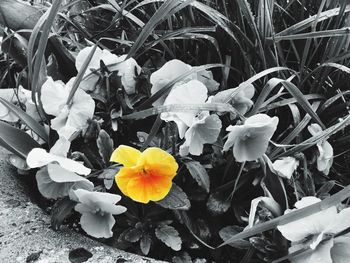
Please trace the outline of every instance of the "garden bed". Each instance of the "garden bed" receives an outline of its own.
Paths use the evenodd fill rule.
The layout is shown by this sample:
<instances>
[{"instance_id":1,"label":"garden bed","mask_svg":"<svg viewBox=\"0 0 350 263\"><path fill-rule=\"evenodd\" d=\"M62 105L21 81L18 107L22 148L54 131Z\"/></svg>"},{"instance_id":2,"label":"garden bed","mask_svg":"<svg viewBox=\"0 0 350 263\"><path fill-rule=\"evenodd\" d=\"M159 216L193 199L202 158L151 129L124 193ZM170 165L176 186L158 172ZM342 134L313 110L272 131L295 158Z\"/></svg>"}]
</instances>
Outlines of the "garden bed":
<instances>
[{"instance_id":1,"label":"garden bed","mask_svg":"<svg viewBox=\"0 0 350 263\"><path fill-rule=\"evenodd\" d=\"M30 189L13 167L7 162L8 156L8 152L0 148L0 257L0 262L43 262L41 263L90 262L109 263L138 262L142 263L163 262L152 259L128 253L118 249L112 248L74 231L70 228L63 226L59 231L55 231L50 228L50 216L30 200ZM89 261L82 261L84 259Z\"/></svg>"}]
</instances>

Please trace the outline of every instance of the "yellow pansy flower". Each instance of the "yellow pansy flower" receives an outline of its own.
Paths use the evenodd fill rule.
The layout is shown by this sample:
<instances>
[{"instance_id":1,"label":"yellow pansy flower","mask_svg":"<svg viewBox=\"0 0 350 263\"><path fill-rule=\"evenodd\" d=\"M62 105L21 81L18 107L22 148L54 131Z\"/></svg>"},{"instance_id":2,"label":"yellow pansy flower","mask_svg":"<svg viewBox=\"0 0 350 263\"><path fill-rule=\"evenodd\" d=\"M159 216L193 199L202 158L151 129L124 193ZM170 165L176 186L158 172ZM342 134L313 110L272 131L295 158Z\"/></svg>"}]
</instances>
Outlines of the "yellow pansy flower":
<instances>
[{"instance_id":1,"label":"yellow pansy flower","mask_svg":"<svg viewBox=\"0 0 350 263\"><path fill-rule=\"evenodd\" d=\"M116 174L115 178L117 185L123 194L138 202L145 203L162 200L169 192L172 185L172 180L175 176L178 169L178 165L174 157L162 149L155 147L151 147L142 152L132 147L124 145L120 145L113 153L110 160L122 164L124 167Z\"/></svg>"}]
</instances>

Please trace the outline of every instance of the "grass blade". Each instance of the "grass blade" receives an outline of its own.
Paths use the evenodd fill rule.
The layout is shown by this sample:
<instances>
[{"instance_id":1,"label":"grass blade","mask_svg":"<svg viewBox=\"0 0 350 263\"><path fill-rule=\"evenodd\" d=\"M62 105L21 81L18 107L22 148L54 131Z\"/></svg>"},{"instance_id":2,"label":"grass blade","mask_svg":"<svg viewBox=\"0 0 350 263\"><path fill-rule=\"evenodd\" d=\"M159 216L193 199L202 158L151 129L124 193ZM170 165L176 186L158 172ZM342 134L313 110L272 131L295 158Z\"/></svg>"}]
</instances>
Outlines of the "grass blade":
<instances>
[{"instance_id":1,"label":"grass blade","mask_svg":"<svg viewBox=\"0 0 350 263\"><path fill-rule=\"evenodd\" d=\"M39 75L43 65L43 62L45 62L44 55L46 48L49 36L49 34L55 18L59 10L62 0L55 0L52 5L47 11L48 14L43 25L41 34L38 45L33 69L31 82L32 94L32 100L36 103L36 95L37 91L40 98L40 90L37 88L40 86L39 79ZM32 40L35 44L36 39ZM33 54L33 51L30 52ZM29 62L32 63L32 61ZM34 49L34 44L33 47Z\"/></svg>"},{"instance_id":2,"label":"grass blade","mask_svg":"<svg viewBox=\"0 0 350 263\"><path fill-rule=\"evenodd\" d=\"M127 58L133 57L151 34L151 33L158 24L169 17L171 12L174 10L172 9L178 8L177 11L189 5L193 0L178 1L176 0L169 0L165 2L162 5L154 14L143 28L141 32L129 52Z\"/></svg>"},{"instance_id":3,"label":"grass blade","mask_svg":"<svg viewBox=\"0 0 350 263\"><path fill-rule=\"evenodd\" d=\"M310 104L305 98L303 93L292 83L288 81L283 81L282 84L297 101L301 106L323 129L327 128L325 126L319 117L316 113L312 108Z\"/></svg>"},{"instance_id":4,"label":"grass blade","mask_svg":"<svg viewBox=\"0 0 350 263\"><path fill-rule=\"evenodd\" d=\"M37 142L26 133L25 132L10 125L2 121L0 121L0 145L15 154L24 159L25 159L28 153L34 148L41 147Z\"/></svg>"},{"instance_id":5,"label":"grass blade","mask_svg":"<svg viewBox=\"0 0 350 263\"><path fill-rule=\"evenodd\" d=\"M148 109L137 112L132 113L128 115L123 116L122 118L127 120L134 119L142 119L150 116L159 114L165 112L182 112L191 111L195 112L202 111L227 112L230 112L236 115L239 115L239 111L238 113L230 104L226 103L204 103L202 104L179 104L163 105Z\"/></svg>"},{"instance_id":6,"label":"grass blade","mask_svg":"<svg viewBox=\"0 0 350 263\"><path fill-rule=\"evenodd\" d=\"M45 130L43 126L38 123L38 122L25 112L11 103L2 98L0 98L0 102L4 105L18 117L25 124L34 132L41 138L46 142L48 142L48 135Z\"/></svg>"},{"instance_id":7,"label":"grass blade","mask_svg":"<svg viewBox=\"0 0 350 263\"><path fill-rule=\"evenodd\" d=\"M68 97L67 100L66 104L69 105L71 101L83 78L88 66L90 63L95 52L97 48L97 44L95 44L93 48L90 52L88 56L84 62L79 72L72 85L72 88Z\"/></svg>"}]
</instances>

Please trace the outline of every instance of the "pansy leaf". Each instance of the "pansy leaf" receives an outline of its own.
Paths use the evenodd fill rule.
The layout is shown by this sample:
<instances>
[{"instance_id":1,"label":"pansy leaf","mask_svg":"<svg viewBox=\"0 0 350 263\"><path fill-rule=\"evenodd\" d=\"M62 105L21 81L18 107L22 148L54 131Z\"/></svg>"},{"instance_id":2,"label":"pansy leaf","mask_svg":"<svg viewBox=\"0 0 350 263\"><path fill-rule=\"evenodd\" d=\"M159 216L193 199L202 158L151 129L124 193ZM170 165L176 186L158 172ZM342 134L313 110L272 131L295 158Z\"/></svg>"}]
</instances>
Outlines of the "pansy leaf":
<instances>
[{"instance_id":1,"label":"pansy leaf","mask_svg":"<svg viewBox=\"0 0 350 263\"><path fill-rule=\"evenodd\" d=\"M143 232L144 231L140 228L134 227L136 228L132 228L127 231L125 235L125 240L126 240L133 243L139 241L141 239Z\"/></svg>"},{"instance_id":2,"label":"pansy leaf","mask_svg":"<svg viewBox=\"0 0 350 263\"><path fill-rule=\"evenodd\" d=\"M101 157L106 165L109 163L110 156L111 156L113 151L114 145L113 141L109 135L105 130L101 129L98 136L97 140L97 144L99 151L99 153Z\"/></svg>"},{"instance_id":3,"label":"pansy leaf","mask_svg":"<svg viewBox=\"0 0 350 263\"><path fill-rule=\"evenodd\" d=\"M62 224L63 222L72 212L76 203L68 198L69 197L66 197L62 199L57 201L54 205L52 209L51 216L51 225L54 230L58 230Z\"/></svg>"},{"instance_id":4,"label":"pansy leaf","mask_svg":"<svg viewBox=\"0 0 350 263\"><path fill-rule=\"evenodd\" d=\"M219 235L222 239L224 241L228 240L229 238L238 233L242 231L238 226L226 226L219 231ZM248 249L250 246L250 242L243 239L239 239L227 244L230 245L232 247L240 249Z\"/></svg>"},{"instance_id":5,"label":"pansy leaf","mask_svg":"<svg viewBox=\"0 0 350 263\"><path fill-rule=\"evenodd\" d=\"M160 201L156 202L159 205L163 207L168 209L183 210L187 210L189 209L191 205L189 200L185 192L178 186L174 183L173 183L169 193L168 194L165 198Z\"/></svg>"},{"instance_id":6,"label":"pansy leaf","mask_svg":"<svg viewBox=\"0 0 350 263\"><path fill-rule=\"evenodd\" d=\"M149 233L145 233L140 240L140 248L142 252L144 255L148 255L152 243L152 239L150 234Z\"/></svg>"},{"instance_id":7,"label":"pansy leaf","mask_svg":"<svg viewBox=\"0 0 350 263\"><path fill-rule=\"evenodd\" d=\"M193 262L190 256L187 252L183 252L182 254L175 256L172 257L171 262L174 263L193 263ZM195 262L199 263L203 261L197 259L196 258ZM206 261L206 260L204 261L205 263Z\"/></svg>"},{"instance_id":8,"label":"pansy leaf","mask_svg":"<svg viewBox=\"0 0 350 263\"><path fill-rule=\"evenodd\" d=\"M22 158L14 154L10 154L12 155L9 155L8 161L15 167L20 170L28 170L30 169L27 165L25 160Z\"/></svg>"},{"instance_id":9,"label":"pansy leaf","mask_svg":"<svg viewBox=\"0 0 350 263\"><path fill-rule=\"evenodd\" d=\"M327 181L327 182L323 184L317 192L317 196L322 199L322 197L328 197L329 195L329 193L336 184L336 181L334 180L330 180L332 181Z\"/></svg>"},{"instance_id":10,"label":"pansy leaf","mask_svg":"<svg viewBox=\"0 0 350 263\"><path fill-rule=\"evenodd\" d=\"M160 226L155 229L155 233L156 237L169 247L175 251L180 251L181 249L182 241L177 230L171 226L167 225L162 225L164 226Z\"/></svg>"},{"instance_id":11,"label":"pansy leaf","mask_svg":"<svg viewBox=\"0 0 350 263\"><path fill-rule=\"evenodd\" d=\"M224 213L227 212L231 205L231 202L229 198L222 193L220 192L216 192L211 194L210 195L207 202L207 208L210 213L214 215L219 215Z\"/></svg>"},{"instance_id":12,"label":"pansy leaf","mask_svg":"<svg viewBox=\"0 0 350 263\"><path fill-rule=\"evenodd\" d=\"M186 166L191 175L196 181L200 187L201 187L209 194L210 184L209 176L206 170L198 161L192 161L194 160L188 162L184 162Z\"/></svg>"},{"instance_id":13,"label":"pansy leaf","mask_svg":"<svg viewBox=\"0 0 350 263\"><path fill-rule=\"evenodd\" d=\"M112 188L114 182L114 178L121 168L121 166L116 166L118 167L108 168L104 169L102 173L100 174L99 174L98 178L103 179L106 190L107 188L108 190Z\"/></svg>"}]
</instances>

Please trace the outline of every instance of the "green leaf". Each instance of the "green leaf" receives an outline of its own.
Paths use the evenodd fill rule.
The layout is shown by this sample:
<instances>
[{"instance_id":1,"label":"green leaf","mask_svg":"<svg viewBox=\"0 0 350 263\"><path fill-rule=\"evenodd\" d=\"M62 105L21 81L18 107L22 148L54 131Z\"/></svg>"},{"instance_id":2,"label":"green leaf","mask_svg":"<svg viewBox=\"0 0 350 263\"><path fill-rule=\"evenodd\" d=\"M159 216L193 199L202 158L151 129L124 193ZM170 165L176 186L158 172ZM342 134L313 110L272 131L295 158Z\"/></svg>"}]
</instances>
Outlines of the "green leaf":
<instances>
[{"instance_id":1,"label":"green leaf","mask_svg":"<svg viewBox=\"0 0 350 263\"><path fill-rule=\"evenodd\" d=\"M227 212L231 205L231 199L226 196L221 192L216 192L211 194L210 195L206 204L209 212L214 215L218 215L223 214L226 212Z\"/></svg>"},{"instance_id":2,"label":"green leaf","mask_svg":"<svg viewBox=\"0 0 350 263\"><path fill-rule=\"evenodd\" d=\"M97 44L95 44L88 56L84 62L78 74L73 83L72 88L69 95L67 99L67 103L65 104L69 105L75 93L79 86L90 63L97 48Z\"/></svg>"},{"instance_id":3,"label":"green leaf","mask_svg":"<svg viewBox=\"0 0 350 263\"><path fill-rule=\"evenodd\" d=\"M145 233L142 237L140 241L140 248L142 252L144 255L148 255L152 243L152 239L150 234L149 233Z\"/></svg>"},{"instance_id":4,"label":"green leaf","mask_svg":"<svg viewBox=\"0 0 350 263\"><path fill-rule=\"evenodd\" d=\"M140 240L142 236L143 232L142 228L140 228L134 227L136 228L129 229L125 234L125 240L129 241L130 242L134 243Z\"/></svg>"},{"instance_id":5,"label":"green leaf","mask_svg":"<svg viewBox=\"0 0 350 263\"><path fill-rule=\"evenodd\" d=\"M44 55L49 37L49 34L55 18L59 10L62 0L55 0L52 5L46 12L43 17L43 19L39 19L36 29L38 34L39 31L43 22L42 30L37 48L37 51L35 57L33 70L29 72L33 74L29 76L31 77L32 99L36 103L36 98L35 93L37 92L40 85L39 76L42 71L42 68L45 64L45 60ZM34 52L33 52L36 40L37 35L35 35L30 39L28 47L29 51L27 52L31 55L28 55L28 65L31 66L33 62L32 60Z\"/></svg>"},{"instance_id":6,"label":"green leaf","mask_svg":"<svg viewBox=\"0 0 350 263\"><path fill-rule=\"evenodd\" d=\"M182 112L193 111L191 112L205 111L210 110L208 111L223 112L232 112L235 116L241 114L233 107L227 103L203 103L201 104L177 104L163 105L140 111L129 114L122 117L122 118L127 120L130 119L142 119L150 116L159 114L165 112Z\"/></svg>"},{"instance_id":7,"label":"green leaf","mask_svg":"<svg viewBox=\"0 0 350 263\"><path fill-rule=\"evenodd\" d=\"M52 209L51 216L51 227L55 230L59 230L60 227L65 219L72 214L72 212L76 203L68 198L69 197L66 197L62 199L57 201L54 205Z\"/></svg>"},{"instance_id":8,"label":"green leaf","mask_svg":"<svg viewBox=\"0 0 350 263\"><path fill-rule=\"evenodd\" d=\"M177 12L182 9L191 4L192 0L179 1L177 0L169 0L165 2L164 2L161 7L157 9L157 10L149 20L140 33L134 44L130 50L127 58L133 57L142 46L147 39L151 34L155 27L160 23L171 16L174 12Z\"/></svg>"},{"instance_id":9,"label":"green leaf","mask_svg":"<svg viewBox=\"0 0 350 263\"><path fill-rule=\"evenodd\" d=\"M25 124L34 132L41 138L46 142L48 142L48 135L46 132L44 127L38 123L38 122L25 112L11 103L2 98L0 98L0 102L4 105L18 117Z\"/></svg>"},{"instance_id":10,"label":"green leaf","mask_svg":"<svg viewBox=\"0 0 350 263\"><path fill-rule=\"evenodd\" d=\"M98 175L98 178L103 179L104 181L105 188L109 190L110 189L112 188L114 181L115 176L119 171L121 168L121 166L116 166L118 167L108 168L104 169L101 174Z\"/></svg>"},{"instance_id":11,"label":"green leaf","mask_svg":"<svg viewBox=\"0 0 350 263\"><path fill-rule=\"evenodd\" d=\"M305 98L303 93L292 83L288 81L283 81L282 84L297 101L306 112L324 129L326 128L325 126L319 117L316 113L312 108L309 102Z\"/></svg>"},{"instance_id":12,"label":"green leaf","mask_svg":"<svg viewBox=\"0 0 350 263\"><path fill-rule=\"evenodd\" d=\"M185 162L185 165L193 178L195 179L199 186L203 188L208 194L210 190L210 181L209 176L206 170L198 161L192 161L194 160L187 162Z\"/></svg>"},{"instance_id":13,"label":"green leaf","mask_svg":"<svg viewBox=\"0 0 350 263\"><path fill-rule=\"evenodd\" d=\"M160 226L155 229L155 233L156 237L169 247L175 251L180 251L181 249L182 241L177 230L171 226L167 225L162 225L164 226Z\"/></svg>"},{"instance_id":14,"label":"green leaf","mask_svg":"<svg viewBox=\"0 0 350 263\"><path fill-rule=\"evenodd\" d=\"M166 197L160 201L156 202L159 205L163 207L168 209L183 210L187 210L189 209L191 205L189 200L185 192L178 186L177 186L174 182L170 191Z\"/></svg>"},{"instance_id":15,"label":"green leaf","mask_svg":"<svg viewBox=\"0 0 350 263\"><path fill-rule=\"evenodd\" d=\"M99 150L99 153L103 161L106 165L108 164L111 156L113 152L114 146L114 145L113 141L109 135L105 130L101 129L100 131L96 142Z\"/></svg>"},{"instance_id":16,"label":"green leaf","mask_svg":"<svg viewBox=\"0 0 350 263\"><path fill-rule=\"evenodd\" d=\"M233 236L237 234L242 231L242 228L241 228L237 226L226 226L219 231L219 236L223 239L221 240L226 241L228 240ZM250 242L246 240L242 239L238 240L236 240L227 244L235 248L242 249L248 249L250 246Z\"/></svg>"},{"instance_id":17,"label":"green leaf","mask_svg":"<svg viewBox=\"0 0 350 263\"><path fill-rule=\"evenodd\" d=\"M0 145L15 154L24 159L26 159L27 154L34 148L40 148L41 146L32 138L26 133L25 132L6 123L2 121L0 121Z\"/></svg>"}]
</instances>

